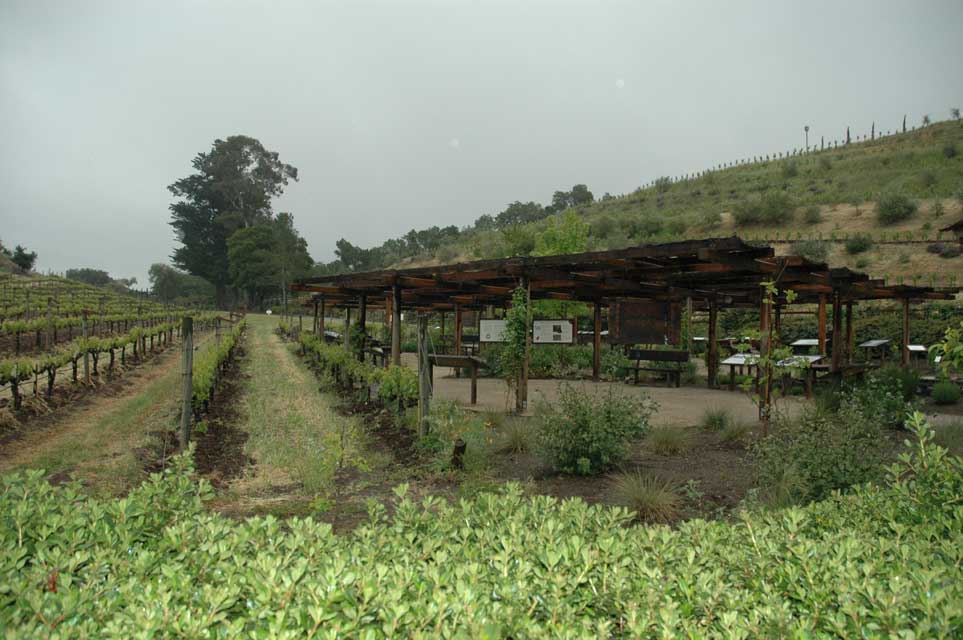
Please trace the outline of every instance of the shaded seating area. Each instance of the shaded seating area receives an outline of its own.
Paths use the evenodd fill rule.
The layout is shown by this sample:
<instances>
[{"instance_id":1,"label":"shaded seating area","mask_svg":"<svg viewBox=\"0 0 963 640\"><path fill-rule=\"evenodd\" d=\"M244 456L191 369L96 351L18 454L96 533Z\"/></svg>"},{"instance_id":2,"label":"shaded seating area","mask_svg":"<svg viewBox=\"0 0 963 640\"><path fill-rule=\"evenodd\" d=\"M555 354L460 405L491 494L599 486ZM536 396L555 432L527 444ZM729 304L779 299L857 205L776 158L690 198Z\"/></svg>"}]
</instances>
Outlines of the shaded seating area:
<instances>
[{"instance_id":1,"label":"shaded seating area","mask_svg":"<svg viewBox=\"0 0 963 640\"><path fill-rule=\"evenodd\" d=\"M709 387L717 388L720 366L752 368L752 361L721 360L717 313L722 309L758 309L760 334L767 337L774 325L777 335L782 313L800 304L815 307L818 320L817 352L822 356L812 367L838 376L861 369L854 361L852 308L863 301L890 300L902 303L904 344L910 344L909 305L926 300L951 300L959 289L890 284L846 268L836 268L798 256L776 256L772 247L750 244L736 237L641 245L624 249L553 256L507 258L403 269L387 269L303 279L290 287L295 292L306 294L305 304L314 307L314 331L322 331L326 309L343 309L349 322L353 310L363 331L370 310L381 313L392 337L383 350L390 354L390 363L401 364L401 311L412 311L418 319L419 334L427 329L428 318L451 313L455 320L450 346L440 349L458 357L466 354L462 314L472 310L477 318L494 318L510 305L513 292L520 287L529 299L587 303L593 311L591 336L578 332L579 338L589 338L593 348L592 378L600 379L603 327L608 324L608 343L626 345L659 344L689 355L680 335L682 308L708 314L706 343ZM429 357L443 355L426 340L419 339L419 360L427 372ZM519 409L527 405L528 365L518 379L516 398ZM768 353L767 338L751 346L761 355ZM773 299L765 294L768 282L779 291ZM908 364L910 351L904 348L900 360Z\"/></svg>"},{"instance_id":2,"label":"shaded seating area","mask_svg":"<svg viewBox=\"0 0 963 640\"><path fill-rule=\"evenodd\" d=\"M680 365L689 361L689 351L648 349L630 349L628 357L635 363L621 368L626 371L632 371L634 376L634 383L639 385L639 373L643 371L656 373L665 376L667 384L674 384L677 388L681 386L681 379L682 371Z\"/></svg>"}]
</instances>

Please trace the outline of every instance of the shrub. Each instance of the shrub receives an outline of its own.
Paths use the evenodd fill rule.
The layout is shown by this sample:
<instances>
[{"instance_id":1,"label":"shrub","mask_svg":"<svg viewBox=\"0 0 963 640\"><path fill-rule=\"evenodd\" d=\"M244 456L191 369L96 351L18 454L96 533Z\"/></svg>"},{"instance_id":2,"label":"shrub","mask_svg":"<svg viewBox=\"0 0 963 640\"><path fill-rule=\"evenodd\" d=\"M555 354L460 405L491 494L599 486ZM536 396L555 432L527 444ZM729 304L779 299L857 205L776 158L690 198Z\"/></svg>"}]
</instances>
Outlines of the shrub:
<instances>
[{"instance_id":1,"label":"shrub","mask_svg":"<svg viewBox=\"0 0 963 640\"><path fill-rule=\"evenodd\" d=\"M907 219L913 215L917 209L917 204L907 196L901 193L895 192L881 194L877 201L877 216L880 224L889 225L897 223Z\"/></svg>"},{"instance_id":2,"label":"shrub","mask_svg":"<svg viewBox=\"0 0 963 640\"><path fill-rule=\"evenodd\" d=\"M933 186L937 183L937 178L934 172L930 170L923 170L919 176L921 185L926 188L929 188Z\"/></svg>"},{"instance_id":3,"label":"shrub","mask_svg":"<svg viewBox=\"0 0 963 640\"><path fill-rule=\"evenodd\" d=\"M910 378L894 374L887 374L885 368L867 377L865 381L835 395L840 408L848 408L865 417L872 423L880 427L895 429L902 428L913 406L906 398ZM900 370L900 368L893 366L889 370Z\"/></svg>"},{"instance_id":4,"label":"shrub","mask_svg":"<svg viewBox=\"0 0 963 640\"><path fill-rule=\"evenodd\" d=\"M820 157L819 161L819 165L822 170L827 171L831 168L832 164L830 158L824 155Z\"/></svg>"},{"instance_id":5,"label":"shrub","mask_svg":"<svg viewBox=\"0 0 963 640\"><path fill-rule=\"evenodd\" d=\"M732 422L732 416L727 410L719 408L709 408L704 411L701 423L702 427L709 431L721 431Z\"/></svg>"},{"instance_id":6,"label":"shrub","mask_svg":"<svg viewBox=\"0 0 963 640\"><path fill-rule=\"evenodd\" d=\"M723 443L732 444L745 444L751 431L751 425L744 423L731 422L720 432L720 439Z\"/></svg>"},{"instance_id":7,"label":"shrub","mask_svg":"<svg viewBox=\"0 0 963 640\"><path fill-rule=\"evenodd\" d=\"M872 238L867 234L857 234L845 241L845 248L848 254L854 255L865 252L871 248L873 244Z\"/></svg>"},{"instance_id":8,"label":"shrub","mask_svg":"<svg viewBox=\"0 0 963 640\"><path fill-rule=\"evenodd\" d=\"M961 255L961 248L957 245L948 244L944 244L941 249L939 253L939 257L948 259L958 257Z\"/></svg>"},{"instance_id":9,"label":"shrub","mask_svg":"<svg viewBox=\"0 0 963 640\"><path fill-rule=\"evenodd\" d=\"M945 212L944 206L942 200L936 200L931 207L930 212L933 217L938 218L943 216Z\"/></svg>"},{"instance_id":10,"label":"shrub","mask_svg":"<svg viewBox=\"0 0 963 640\"><path fill-rule=\"evenodd\" d=\"M829 253L829 245L825 241L817 240L804 240L793 243L792 248L793 253L806 258L815 262L825 262Z\"/></svg>"},{"instance_id":11,"label":"shrub","mask_svg":"<svg viewBox=\"0 0 963 640\"><path fill-rule=\"evenodd\" d=\"M798 167L795 161L784 161L781 165L781 174L784 179L790 179L798 176Z\"/></svg>"},{"instance_id":12,"label":"shrub","mask_svg":"<svg viewBox=\"0 0 963 640\"><path fill-rule=\"evenodd\" d=\"M769 224L783 224L791 221L793 216L793 207L791 199L785 193L777 191L768 192L761 197L755 197L744 200L735 207L733 211L734 220L740 225Z\"/></svg>"},{"instance_id":13,"label":"shrub","mask_svg":"<svg viewBox=\"0 0 963 640\"><path fill-rule=\"evenodd\" d=\"M938 405L950 405L955 404L959 401L961 393L959 385L953 381L943 380L934 384L931 395L934 403Z\"/></svg>"},{"instance_id":14,"label":"shrub","mask_svg":"<svg viewBox=\"0 0 963 640\"><path fill-rule=\"evenodd\" d=\"M957 421L935 426L935 442L956 455L963 455L963 421Z\"/></svg>"},{"instance_id":15,"label":"shrub","mask_svg":"<svg viewBox=\"0 0 963 640\"><path fill-rule=\"evenodd\" d=\"M816 205L810 205L804 209L803 219L808 224L819 224L823 219L821 212L820 207Z\"/></svg>"},{"instance_id":16,"label":"shrub","mask_svg":"<svg viewBox=\"0 0 963 640\"><path fill-rule=\"evenodd\" d=\"M958 154L955 144L951 143L947 143L942 150L943 156L948 159L955 158Z\"/></svg>"},{"instance_id":17,"label":"shrub","mask_svg":"<svg viewBox=\"0 0 963 640\"><path fill-rule=\"evenodd\" d=\"M559 400L553 404L541 403L538 408L540 446L547 462L560 471L585 475L598 474L610 468L622 459L630 441L647 433L649 429L649 419L654 407L650 402L619 395L611 387L606 393L592 394L564 382L561 387Z\"/></svg>"},{"instance_id":18,"label":"shrub","mask_svg":"<svg viewBox=\"0 0 963 640\"><path fill-rule=\"evenodd\" d=\"M690 448L690 440L689 433L681 428L669 426L667 427L657 427L652 429L646 438L646 447L655 454L668 456L681 454Z\"/></svg>"},{"instance_id":19,"label":"shrub","mask_svg":"<svg viewBox=\"0 0 963 640\"><path fill-rule=\"evenodd\" d=\"M778 513L747 511L735 522L690 521L677 528L633 526L625 509L524 494L518 485L452 502L430 496L418 504L403 485L390 507L372 503L367 521L351 535L333 534L330 524L310 518L233 520L203 506L213 493L208 482L192 477L187 455L121 500L84 496L78 484L51 486L39 471L0 477L0 628L15 638L435 637L456 638L649 637L764 638L958 637L963 585L959 573L963 462L935 446L922 428L911 449L890 472L884 485L858 487L853 494Z\"/></svg>"},{"instance_id":20,"label":"shrub","mask_svg":"<svg viewBox=\"0 0 963 640\"><path fill-rule=\"evenodd\" d=\"M867 268L870 264L870 260L865 257L861 257L856 260L855 265L856 269L863 269Z\"/></svg>"},{"instance_id":21,"label":"shrub","mask_svg":"<svg viewBox=\"0 0 963 640\"><path fill-rule=\"evenodd\" d=\"M516 418L508 421L503 425L500 431L500 450L512 453L527 453L533 450L536 436L534 426L525 420Z\"/></svg>"},{"instance_id":22,"label":"shrub","mask_svg":"<svg viewBox=\"0 0 963 640\"><path fill-rule=\"evenodd\" d=\"M777 420L772 423L770 434L757 442L750 448L758 483L769 502L776 504L799 504L828 497L832 491L840 490L881 477L884 459L879 425L861 412L845 405L839 412L808 410L797 418Z\"/></svg>"},{"instance_id":23,"label":"shrub","mask_svg":"<svg viewBox=\"0 0 963 640\"><path fill-rule=\"evenodd\" d=\"M678 511L680 499L676 488L668 482L649 475L643 475L639 472L618 474L613 480L611 492L613 501L617 504L635 513L640 520L647 522L668 522L674 519Z\"/></svg>"},{"instance_id":24,"label":"shrub","mask_svg":"<svg viewBox=\"0 0 963 640\"><path fill-rule=\"evenodd\" d=\"M902 396L903 400L907 402L912 400L916 396L920 381L920 376L918 371L895 364L888 364L873 372L870 376L870 380L878 382L883 386L897 390Z\"/></svg>"}]
</instances>

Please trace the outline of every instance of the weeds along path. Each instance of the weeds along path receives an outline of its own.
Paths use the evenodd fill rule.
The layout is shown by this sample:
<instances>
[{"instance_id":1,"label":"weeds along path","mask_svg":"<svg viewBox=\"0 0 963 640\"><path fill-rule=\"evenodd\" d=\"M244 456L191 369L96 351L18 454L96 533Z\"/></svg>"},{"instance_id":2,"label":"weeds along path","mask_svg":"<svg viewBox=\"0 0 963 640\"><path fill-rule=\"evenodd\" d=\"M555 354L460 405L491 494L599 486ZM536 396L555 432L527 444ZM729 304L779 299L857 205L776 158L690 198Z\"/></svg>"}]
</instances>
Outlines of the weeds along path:
<instances>
[{"instance_id":1,"label":"weeds along path","mask_svg":"<svg viewBox=\"0 0 963 640\"><path fill-rule=\"evenodd\" d=\"M36 428L26 431L23 436L6 443L0 451L0 473L27 468L44 469L53 480L64 480L73 475L95 493L121 494L145 477L145 462L159 455L179 411L181 349L175 345L146 364L125 374L122 388L110 395L93 394L74 405L63 408Z\"/></svg>"},{"instance_id":2,"label":"weeds along path","mask_svg":"<svg viewBox=\"0 0 963 640\"><path fill-rule=\"evenodd\" d=\"M336 398L320 392L317 378L303 363L292 345L283 342L274 332L278 320L252 314L248 316L248 332L243 368L245 375L236 398L236 428L247 434L243 452L255 462L246 468L243 476L234 480L221 492L211 507L234 516L256 513L303 513L318 494L326 495L341 464L347 465L360 460L363 447L357 422L338 415L335 409Z\"/></svg>"}]
</instances>

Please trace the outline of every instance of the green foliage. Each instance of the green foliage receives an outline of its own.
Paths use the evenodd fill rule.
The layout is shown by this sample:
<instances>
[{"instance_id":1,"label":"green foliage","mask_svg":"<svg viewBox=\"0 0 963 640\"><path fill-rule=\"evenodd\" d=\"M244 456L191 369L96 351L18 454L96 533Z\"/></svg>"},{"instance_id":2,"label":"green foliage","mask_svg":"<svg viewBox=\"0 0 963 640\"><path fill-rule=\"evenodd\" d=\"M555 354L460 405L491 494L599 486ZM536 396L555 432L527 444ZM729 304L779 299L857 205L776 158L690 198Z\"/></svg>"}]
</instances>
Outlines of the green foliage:
<instances>
[{"instance_id":1,"label":"green foliage","mask_svg":"<svg viewBox=\"0 0 963 640\"><path fill-rule=\"evenodd\" d=\"M658 455L671 456L682 454L690 448L691 443L689 433L681 428L670 426L661 426L652 428L646 437L645 442L647 448Z\"/></svg>"},{"instance_id":2,"label":"green foliage","mask_svg":"<svg viewBox=\"0 0 963 640\"><path fill-rule=\"evenodd\" d=\"M917 209L917 203L903 193L897 192L887 192L880 195L877 201L877 218L880 224L885 225L891 225L907 219L913 215Z\"/></svg>"},{"instance_id":3,"label":"green foliage","mask_svg":"<svg viewBox=\"0 0 963 640\"><path fill-rule=\"evenodd\" d=\"M920 381L919 371L896 364L887 364L870 374L870 382L877 382L885 388L896 390L906 402L913 400L916 396Z\"/></svg>"},{"instance_id":4,"label":"green foliage","mask_svg":"<svg viewBox=\"0 0 963 640\"><path fill-rule=\"evenodd\" d=\"M18 244L12 252L4 250L5 255L23 271L28 272L32 270L36 262L38 256L35 251L30 251L26 248Z\"/></svg>"},{"instance_id":5,"label":"green foliage","mask_svg":"<svg viewBox=\"0 0 963 640\"><path fill-rule=\"evenodd\" d=\"M959 327L951 327L947 328L942 340L930 349L930 353L941 358L940 365L944 372L948 373L954 370L958 372L963 371L963 321L961 321Z\"/></svg>"},{"instance_id":6,"label":"green foliage","mask_svg":"<svg viewBox=\"0 0 963 640\"><path fill-rule=\"evenodd\" d=\"M859 487L850 495L831 495L825 502L774 512L748 511L733 522L690 521L675 528L628 525L633 515L624 509L523 494L519 486L454 502L429 497L417 505L401 485L391 512L373 504L368 522L349 535L334 535L330 525L310 518L233 520L206 509L202 501L213 496L208 482L192 477L187 455L122 499L101 500L83 495L77 483L52 487L39 471L6 475L0 481L0 626L9 637L110 638L184 637L520 638L659 637L689 638L958 637L963 599L963 511L963 462L935 446L920 417L914 427L919 437L888 473L885 485Z\"/></svg>"},{"instance_id":7,"label":"green foliage","mask_svg":"<svg viewBox=\"0 0 963 640\"><path fill-rule=\"evenodd\" d=\"M958 151L956 145L952 143L948 143L942 147L942 153L945 158L950 159L954 158L958 155Z\"/></svg>"},{"instance_id":8,"label":"green foliage","mask_svg":"<svg viewBox=\"0 0 963 640\"><path fill-rule=\"evenodd\" d=\"M506 311L506 322L504 334L504 341L498 354L498 367L510 390L516 391L528 349L528 335L531 318L528 301L528 294L525 288L519 287L513 291L511 307Z\"/></svg>"},{"instance_id":9,"label":"green foliage","mask_svg":"<svg viewBox=\"0 0 963 640\"><path fill-rule=\"evenodd\" d=\"M738 225L743 226L758 224L780 225L791 221L793 216L793 204L790 198L786 193L778 191L770 191L760 197L747 198L733 209L733 217Z\"/></svg>"},{"instance_id":10,"label":"green foliage","mask_svg":"<svg viewBox=\"0 0 963 640\"><path fill-rule=\"evenodd\" d=\"M899 367L882 369L869 375L866 380L838 393L839 407L842 409L848 407L876 426L891 429L899 429L903 427L908 415L912 412L913 406L907 398L910 393L915 394L915 386L912 382L912 376L903 372Z\"/></svg>"},{"instance_id":11,"label":"green foliage","mask_svg":"<svg viewBox=\"0 0 963 640\"><path fill-rule=\"evenodd\" d=\"M707 408L703 413L701 424L702 428L711 431L721 431L727 426L733 422L731 414L728 410L719 408Z\"/></svg>"},{"instance_id":12,"label":"green foliage","mask_svg":"<svg viewBox=\"0 0 963 640\"><path fill-rule=\"evenodd\" d=\"M768 501L776 505L799 504L828 497L833 491L846 489L855 485L880 478L883 473L884 454L879 424L856 408L845 405L837 412L807 410L799 418L774 420L769 435L757 441L750 449L759 484Z\"/></svg>"},{"instance_id":13,"label":"green foliage","mask_svg":"<svg viewBox=\"0 0 963 640\"><path fill-rule=\"evenodd\" d=\"M532 255L537 256L545 256L577 253L586 251L588 243L590 225L582 221L579 215L574 211L568 211L557 221L549 220L547 226L537 237Z\"/></svg>"},{"instance_id":14,"label":"green foliage","mask_svg":"<svg viewBox=\"0 0 963 640\"><path fill-rule=\"evenodd\" d=\"M552 404L542 403L538 407L540 445L548 462L559 471L584 475L598 474L612 467L622 459L630 441L644 435L649 429L649 420L655 405L647 400L620 395L612 387L605 393L593 394L566 383L560 387L559 400Z\"/></svg>"},{"instance_id":15,"label":"green foliage","mask_svg":"<svg viewBox=\"0 0 963 640\"><path fill-rule=\"evenodd\" d=\"M635 513L639 520L646 522L670 522L676 517L681 501L676 487L665 480L636 471L632 473L622 473L615 476L611 484L611 495L614 503Z\"/></svg>"},{"instance_id":16,"label":"green foliage","mask_svg":"<svg viewBox=\"0 0 963 640\"><path fill-rule=\"evenodd\" d=\"M818 224L823 220L820 208L816 205L810 205L805 208L803 212L803 219L806 224Z\"/></svg>"},{"instance_id":17,"label":"green foliage","mask_svg":"<svg viewBox=\"0 0 963 640\"><path fill-rule=\"evenodd\" d=\"M934 384L931 395L934 403L938 405L950 405L955 404L959 401L961 393L959 385L955 382L948 380L943 380Z\"/></svg>"},{"instance_id":18,"label":"green foliage","mask_svg":"<svg viewBox=\"0 0 963 640\"><path fill-rule=\"evenodd\" d=\"M780 169L783 179L790 179L798 176L798 166L795 161L789 160L780 163L781 167Z\"/></svg>"},{"instance_id":19,"label":"green foliage","mask_svg":"<svg viewBox=\"0 0 963 640\"><path fill-rule=\"evenodd\" d=\"M820 240L803 240L793 243L792 250L795 254L816 262L825 262L828 257L830 247L827 242Z\"/></svg>"},{"instance_id":20,"label":"green foliage","mask_svg":"<svg viewBox=\"0 0 963 640\"><path fill-rule=\"evenodd\" d=\"M500 436L500 449L512 453L527 453L533 451L535 447L537 435L533 424L527 420L517 419L513 419L505 422L499 430Z\"/></svg>"},{"instance_id":21,"label":"green foliage","mask_svg":"<svg viewBox=\"0 0 963 640\"><path fill-rule=\"evenodd\" d=\"M747 423L743 423L732 421L725 426L720 433L720 439L723 443L732 444L745 444L751 432L751 427Z\"/></svg>"},{"instance_id":22,"label":"green foliage","mask_svg":"<svg viewBox=\"0 0 963 640\"><path fill-rule=\"evenodd\" d=\"M238 342L246 326L246 320L242 319L234 324L230 333L223 334L219 341L213 341L203 349L194 355L192 369L192 403L195 408L200 408L209 400L220 379L220 375L224 367L231 359Z\"/></svg>"},{"instance_id":23,"label":"green foliage","mask_svg":"<svg viewBox=\"0 0 963 640\"><path fill-rule=\"evenodd\" d=\"M854 255L865 252L871 249L873 244L872 237L868 234L856 234L845 241L845 248L848 254Z\"/></svg>"},{"instance_id":24,"label":"green foliage","mask_svg":"<svg viewBox=\"0 0 963 640\"><path fill-rule=\"evenodd\" d=\"M374 371L367 372L367 377L372 380L377 379L379 383L379 396L387 407L399 409L413 402L418 396L418 382L417 373L407 367L392 365L379 374Z\"/></svg>"}]
</instances>

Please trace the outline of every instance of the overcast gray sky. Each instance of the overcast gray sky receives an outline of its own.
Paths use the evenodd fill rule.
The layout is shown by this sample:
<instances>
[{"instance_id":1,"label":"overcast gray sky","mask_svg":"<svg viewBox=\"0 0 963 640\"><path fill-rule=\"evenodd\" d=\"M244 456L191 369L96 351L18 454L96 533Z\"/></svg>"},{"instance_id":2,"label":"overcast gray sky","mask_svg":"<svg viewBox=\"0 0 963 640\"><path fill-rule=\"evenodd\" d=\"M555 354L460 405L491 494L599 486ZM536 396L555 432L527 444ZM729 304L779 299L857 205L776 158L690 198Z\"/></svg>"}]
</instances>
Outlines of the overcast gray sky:
<instances>
[{"instance_id":1,"label":"overcast gray sky","mask_svg":"<svg viewBox=\"0 0 963 640\"><path fill-rule=\"evenodd\" d=\"M42 271L87 265L145 282L150 263L167 260L175 243L169 224L167 185L190 172L190 159L216 139L239 133L256 137L301 172L274 208L292 212L315 260L330 260L338 237L366 246L429 224L466 224L517 199L548 203L554 190L584 181L596 195L627 192L659 175L691 172L724 161L803 145L803 124L811 125L811 139L839 137L850 124L856 132L897 127L905 112L914 124L926 113L945 120L951 107L963 106L963 1L748 2L533 2L180 2L0 0L0 240L37 249Z\"/></svg>"}]
</instances>

